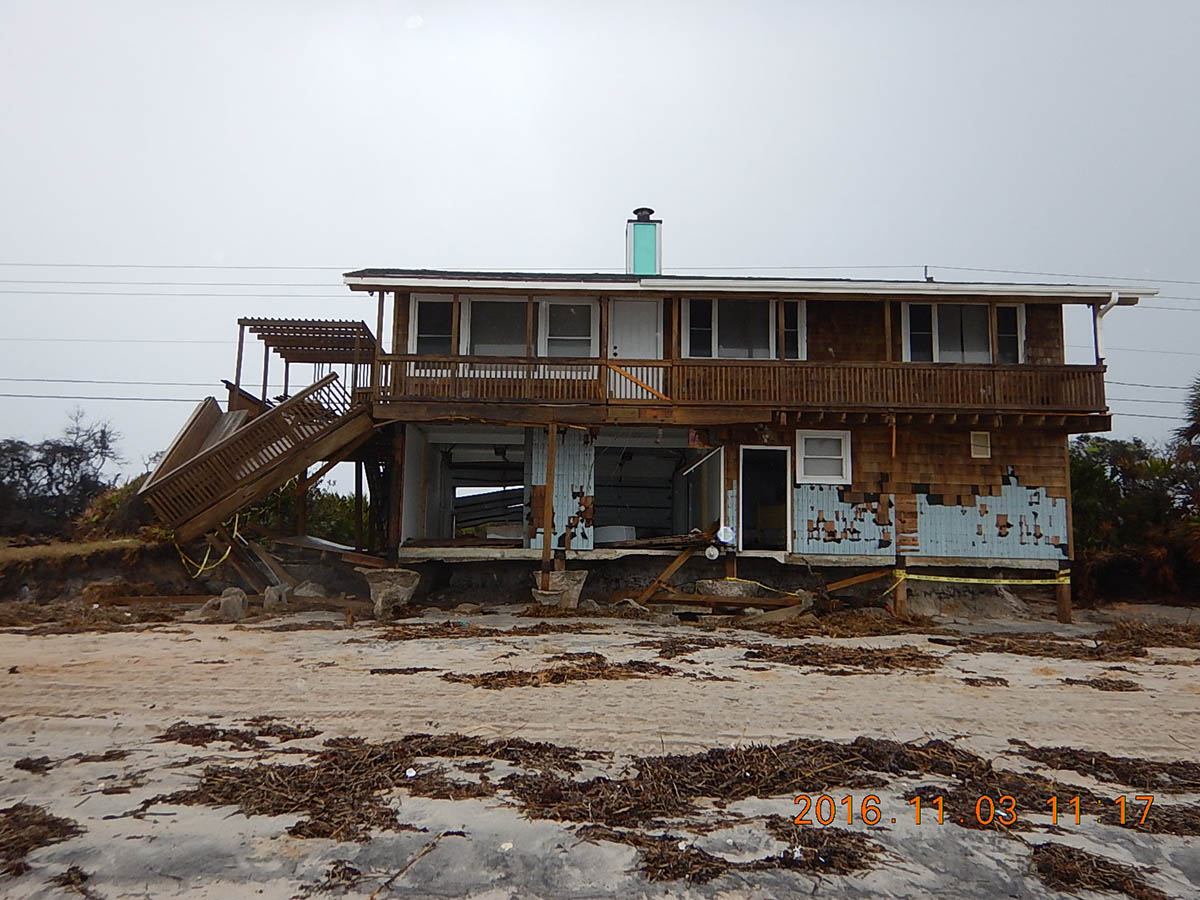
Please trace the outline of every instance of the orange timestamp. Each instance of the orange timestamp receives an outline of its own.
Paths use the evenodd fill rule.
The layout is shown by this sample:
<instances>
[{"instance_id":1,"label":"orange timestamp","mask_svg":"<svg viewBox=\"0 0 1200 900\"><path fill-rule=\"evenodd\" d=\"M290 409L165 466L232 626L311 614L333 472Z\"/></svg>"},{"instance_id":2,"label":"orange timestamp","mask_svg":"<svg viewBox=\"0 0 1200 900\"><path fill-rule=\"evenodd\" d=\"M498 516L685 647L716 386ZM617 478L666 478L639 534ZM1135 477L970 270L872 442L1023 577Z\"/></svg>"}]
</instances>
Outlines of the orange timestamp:
<instances>
[{"instance_id":1,"label":"orange timestamp","mask_svg":"<svg viewBox=\"0 0 1200 900\"><path fill-rule=\"evenodd\" d=\"M854 825L855 817L865 825L877 825L883 821L881 798L873 794L866 795L856 804L854 796L847 795L837 800L829 795L810 796L801 794L795 797L794 803L803 807L793 820L796 825L830 825L843 818L846 824ZM1013 795L1002 795L995 798L980 794L974 805L974 820L980 825L1014 825L1017 821L1017 801ZM918 795L908 800L916 825L935 821L939 825L948 821L942 795L924 799ZM1081 799L1077 796L1069 798L1062 805L1056 795L1044 801L1054 825L1059 824L1060 812L1075 824L1081 823ZM1154 801L1153 795L1136 795L1134 801L1145 804L1136 824L1144 824ZM1127 824L1127 798L1120 796L1112 801L1118 811L1120 824ZM1130 809L1130 818L1137 815L1137 809ZM897 823L897 817L891 817L891 823Z\"/></svg>"}]
</instances>

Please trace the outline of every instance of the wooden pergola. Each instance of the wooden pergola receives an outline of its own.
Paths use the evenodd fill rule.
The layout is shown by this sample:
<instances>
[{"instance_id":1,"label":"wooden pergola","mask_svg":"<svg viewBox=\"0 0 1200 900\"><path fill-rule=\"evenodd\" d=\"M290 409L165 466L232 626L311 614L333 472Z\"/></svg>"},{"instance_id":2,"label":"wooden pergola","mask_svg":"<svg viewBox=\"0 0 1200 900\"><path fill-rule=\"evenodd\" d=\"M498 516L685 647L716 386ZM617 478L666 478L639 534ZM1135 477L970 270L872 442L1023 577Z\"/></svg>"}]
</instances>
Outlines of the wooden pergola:
<instances>
[{"instance_id":1,"label":"wooden pergola","mask_svg":"<svg viewBox=\"0 0 1200 900\"><path fill-rule=\"evenodd\" d=\"M291 363L300 363L332 366L343 365L351 366L350 391L358 389L358 368L374 361L377 350L376 338L364 322L348 320L317 320L240 318L235 381L235 393L242 390L242 370L245 336L247 332L258 337L264 344L261 398L266 403L270 355L273 350L284 362L283 393L288 393Z\"/></svg>"}]
</instances>

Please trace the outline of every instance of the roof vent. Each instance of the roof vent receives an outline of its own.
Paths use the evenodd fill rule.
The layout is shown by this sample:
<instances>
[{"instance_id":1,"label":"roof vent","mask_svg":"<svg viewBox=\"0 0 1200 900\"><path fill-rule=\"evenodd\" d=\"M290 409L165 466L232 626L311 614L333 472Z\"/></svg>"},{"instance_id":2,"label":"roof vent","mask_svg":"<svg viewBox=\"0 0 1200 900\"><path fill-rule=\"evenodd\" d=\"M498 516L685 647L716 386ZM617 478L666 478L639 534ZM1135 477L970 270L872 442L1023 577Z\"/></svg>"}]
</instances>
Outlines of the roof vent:
<instances>
[{"instance_id":1,"label":"roof vent","mask_svg":"<svg viewBox=\"0 0 1200 900\"><path fill-rule=\"evenodd\" d=\"M626 257L626 273L640 275L661 275L661 220L652 219L655 210L647 207L638 207L633 212L635 218L627 220L626 237L627 250Z\"/></svg>"}]
</instances>

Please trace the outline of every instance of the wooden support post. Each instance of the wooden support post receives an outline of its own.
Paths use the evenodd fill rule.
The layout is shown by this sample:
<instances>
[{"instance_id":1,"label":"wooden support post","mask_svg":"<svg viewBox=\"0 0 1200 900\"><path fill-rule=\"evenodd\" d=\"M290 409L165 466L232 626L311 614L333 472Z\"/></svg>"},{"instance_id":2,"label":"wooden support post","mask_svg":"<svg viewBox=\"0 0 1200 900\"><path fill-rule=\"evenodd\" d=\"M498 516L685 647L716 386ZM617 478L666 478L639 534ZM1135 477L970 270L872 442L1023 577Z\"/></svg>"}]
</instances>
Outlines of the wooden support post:
<instances>
[{"instance_id":1,"label":"wooden support post","mask_svg":"<svg viewBox=\"0 0 1200 900\"><path fill-rule=\"evenodd\" d=\"M1057 622L1064 624L1070 624L1072 620L1071 584L1068 579L1060 582L1055 586L1056 596L1056 606ZM1067 564L1060 564L1060 571L1065 568Z\"/></svg>"},{"instance_id":2,"label":"wooden support post","mask_svg":"<svg viewBox=\"0 0 1200 900\"><path fill-rule=\"evenodd\" d=\"M380 290L377 296L377 306L376 329L374 337L377 350L372 363L372 387L377 389L380 383L380 369L381 365L380 356L382 352L383 341L384 301L384 292Z\"/></svg>"},{"instance_id":3,"label":"wooden support post","mask_svg":"<svg viewBox=\"0 0 1200 900\"><path fill-rule=\"evenodd\" d=\"M547 438L545 484L543 499L542 530L541 590L549 591L549 576L553 549L552 545L554 530L554 484L558 429L555 423L551 423L547 429Z\"/></svg>"},{"instance_id":4,"label":"wooden support post","mask_svg":"<svg viewBox=\"0 0 1200 900\"><path fill-rule=\"evenodd\" d=\"M883 304L884 318L885 342L885 359L888 363L893 361L893 343L892 326L891 301L885 300Z\"/></svg>"},{"instance_id":5,"label":"wooden support post","mask_svg":"<svg viewBox=\"0 0 1200 900\"><path fill-rule=\"evenodd\" d=\"M533 297L531 295L526 297L525 312L525 355L526 359L534 357L535 353L534 343L535 339L534 329L535 309Z\"/></svg>"},{"instance_id":6,"label":"wooden support post","mask_svg":"<svg viewBox=\"0 0 1200 900\"><path fill-rule=\"evenodd\" d=\"M307 466L299 475L295 488L295 503L296 507L295 524L295 533L299 536L305 535L307 527L307 517L308 471Z\"/></svg>"},{"instance_id":7,"label":"wooden support post","mask_svg":"<svg viewBox=\"0 0 1200 900\"><path fill-rule=\"evenodd\" d=\"M461 316L461 306L460 297L457 293L452 296L451 314L452 312L451 331L451 342L450 355L455 356L460 355L460 346L461 326L460 322Z\"/></svg>"},{"instance_id":8,"label":"wooden support post","mask_svg":"<svg viewBox=\"0 0 1200 900\"><path fill-rule=\"evenodd\" d=\"M403 493L403 471L405 451L405 425L397 424L392 427L392 442L388 470L387 501L387 521L385 554L390 557L394 557L400 545L402 537Z\"/></svg>"},{"instance_id":9,"label":"wooden support post","mask_svg":"<svg viewBox=\"0 0 1200 900\"><path fill-rule=\"evenodd\" d=\"M244 349L245 325L239 322L238 344L235 371L235 389L234 393L240 405L241 391L241 379Z\"/></svg>"},{"instance_id":10,"label":"wooden support post","mask_svg":"<svg viewBox=\"0 0 1200 900\"><path fill-rule=\"evenodd\" d=\"M644 603L652 597L664 583L668 579L686 563L698 548L693 546L685 549L678 554L667 566L636 598L636 603Z\"/></svg>"},{"instance_id":11,"label":"wooden support post","mask_svg":"<svg viewBox=\"0 0 1200 900\"><path fill-rule=\"evenodd\" d=\"M285 359L285 366L283 384L283 394L287 397L289 388L290 368L290 362Z\"/></svg>"},{"instance_id":12,"label":"wooden support post","mask_svg":"<svg viewBox=\"0 0 1200 900\"><path fill-rule=\"evenodd\" d=\"M263 359L262 382L260 399L265 406L267 400L269 360L270 354L270 347L268 343L264 341L264 352Z\"/></svg>"},{"instance_id":13,"label":"wooden support post","mask_svg":"<svg viewBox=\"0 0 1200 900\"><path fill-rule=\"evenodd\" d=\"M724 561L725 578L737 578L737 557L735 551L730 551L725 554Z\"/></svg>"},{"instance_id":14,"label":"wooden support post","mask_svg":"<svg viewBox=\"0 0 1200 900\"><path fill-rule=\"evenodd\" d=\"M898 580L893 592L893 612L896 617L907 618L908 612L907 580L904 576L907 572L903 557L897 557L896 571L898 572Z\"/></svg>"},{"instance_id":15,"label":"wooden support post","mask_svg":"<svg viewBox=\"0 0 1200 900\"><path fill-rule=\"evenodd\" d=\"M355 515L355 522L354 535L356 551L363 549L363 530L362 526L363 508L363 463L355 460L355 503L354 507Z\"/></svg>"},{"instance_id":16,"label":"wooden support post","mask_svg":"<svg viewBox=\"0 0 1200 900\"><path fill-rule=\"evenodd\" d=\"M997 304L991 301L988 305L988 319L990 350L990 359L993 364L997 363L999 355L998 350L998 327Z\"/></svg>"},{"instance_id":17,"label":"wooden support post","mask_svg":"<svg viewBox=\"0 0 1200 900\"><path fill-rule=\"evenodd\" d=\"M776 300L774 304L776 312L776 321L775 325L776 335L776 343L777 359L782 360L786 360L785 321L785 303L791 301Z\"/></svg>"}]
</instances>

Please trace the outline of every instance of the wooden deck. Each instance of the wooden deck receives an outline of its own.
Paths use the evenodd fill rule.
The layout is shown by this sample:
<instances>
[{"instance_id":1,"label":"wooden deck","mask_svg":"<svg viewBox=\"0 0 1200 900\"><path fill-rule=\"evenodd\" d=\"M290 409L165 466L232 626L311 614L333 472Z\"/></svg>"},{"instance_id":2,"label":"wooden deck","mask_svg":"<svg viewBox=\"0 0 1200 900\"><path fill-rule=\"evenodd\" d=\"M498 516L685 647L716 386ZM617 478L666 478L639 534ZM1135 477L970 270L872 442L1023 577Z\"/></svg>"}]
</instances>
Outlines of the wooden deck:
<instances>
[{"instance_id":1,"label":"wooden deck","mask_svg":"<svg viewBox=\"0 0 1200 900\"><path fill-rule=\"evenodd\" d=\"M820 363L771 360L634 360L486 358L384 355L377 358L373 399L378 403L442 403L631 405L874 411L923 411L1020 412L1054 414L1096 414L1105 412L1103 365L991 365L865 362Z\"/></svg>"}]
</instances>

